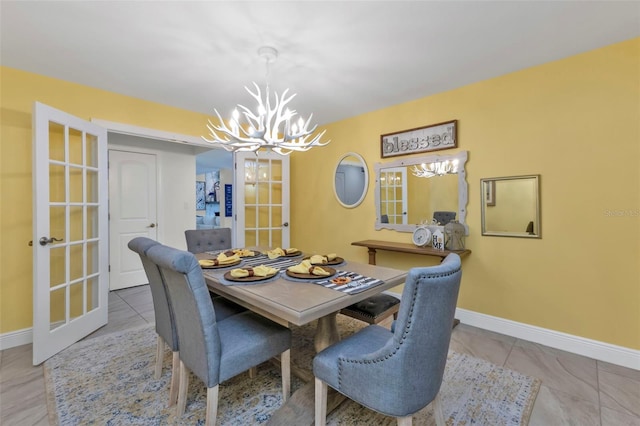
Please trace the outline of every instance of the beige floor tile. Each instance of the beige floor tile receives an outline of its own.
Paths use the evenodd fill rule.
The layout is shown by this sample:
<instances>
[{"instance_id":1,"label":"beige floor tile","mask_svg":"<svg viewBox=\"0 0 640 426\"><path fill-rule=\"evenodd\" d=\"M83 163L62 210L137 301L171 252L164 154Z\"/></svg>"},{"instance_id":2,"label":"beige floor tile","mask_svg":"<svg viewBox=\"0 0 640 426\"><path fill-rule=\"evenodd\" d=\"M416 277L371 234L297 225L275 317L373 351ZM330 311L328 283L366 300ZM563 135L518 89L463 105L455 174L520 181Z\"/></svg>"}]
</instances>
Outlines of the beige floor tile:
<instances>
[{"instance_id":1,"label":"beige floor tile","mask_svg":"<svg viewBox=\"0 0 640 426\"><path fill-rule=\"evenodd\" d=\"M600 404L604 407L636 417L640 417L640 380L638 380L605 371L599 371L598 374L600 398Z\"/></svg>"},{"instance_id":2,"label":"beige floor tile","mask_svg":"<svg viewBox=\"0 0 640 426\"><path fill-rule=\"evenodd\" d=\"M2 351L3 355L2 364L0 364L0 384L6 382L21 378L25 376L42 375L42 370L41 366L32 366L32 344L18 346Z\"/></svg>"},{"instance_id":3,"label":"beige floor tile","mask_svg":"<svg viewBox=\"0 0 640 426\"><path fill-rule=\"evenodd\" d=\"M640 417L631 416L627 414L612 410L606 407L601 407L601 426L640 426Z\"/></svg>"},{"instance_id":4,"label":"beige floor tile","mask_svg":"<svg viewBox=\"0 0 640 426\"><path fill-rule=\"evenodd\" d=\"M44 394L42 397L37 399L33 396L29 396L20 400L18 404L7 403L9 408L5 410L5 401L0 402L0 424L4 426L47 426L50 424L48 418L48 413Z\"/></svg>"},{"instance_id":5,"label":"beige floor tile","mask_svg":"<svg viewBox=\"0 0 640 426\"><path fill-rule=\"evenodd\" d=\"M149 300L142 300L141 296L137 296L133 298L124 298L123 300L133 308L138 314L142 315L152 313L154 313L153 302Z\"/></svg>"},{"instance_id":6,"label":"beige floor tile","mask_svg":"<svg viewBox=\"0 0 640 426\"><path fill-rule=\"evenodd\" d=\"M114 291L117 295L124 299L126 299L130 297L134 297L140 295L149 299L151 299L151 295L150 288L148 284L132 287Z\"/></svg>"},{"instance_id":7,"label":"beige floor tile","mask_svg":"<svg viewBox=\"0 0 640 426\"><path fill-rule=\"evenodd\" d=\"M117 295L112 292L109 295L109 304L108 323L104 326L91 334L86 338L92 338L114 332L147 324L149 323L142 317L129 305Z\"/></svg>"},{"instance_id":8,"label":"beige floor tile","mask_svg":"<svg viewBox=\"0 0 640 426\"><path fill-rule=\"evenodd\" d=\"M470 355L490 362L499 366L503 366L507 358L516 339L511 337L469 326L464 324L460 324L453 329L450 345L450 349L456 352Z\"/></svg>"},{"instance_id":9,"label":"beige floor tile","mask_svg":"<svg viewBox=\"0 0 640 426\"><path fill-rule=\"evenodd\" d=\"M134 287L117 291L117 295L121 298L128 304L138 313L147 319L150 315L154 315L153 302L149 285L144 285L142 286Z\"/></svg>"},{"instance_id":10,"label":"beige floor tile","mask_svg":"<svg viewBox=\"0 0 640 426\"><path fill-rule=\"evenodd\" d=\"M506 367L537 378L541 379L544 386L572 395L578 398L598 403L598 392L597 369L595 360L575 354L557 350L533 343L517 340L505 364Z\"/></svg>"},{"instance_id":11,"label":"beige floor tile","mask_svg":"<svg viewBox=\"0 0 640 426\"><path fill-rule=\"evenodd\" d=\"M581 426L600 426L600 417L597 402L580 399L565 393L547 387L543 385L538 393L529 424L529 426L550 426L554 425Z\"/></svg>"},{"instance_id":12,"label":"beige floor tile","mask_svg":"<svg viewBox=\"0 0 640 426\"><path fill-rule=\"evenodd\" d=\"M42 366L31 366L31 344L4 351L2 367L2 380L0 384L0 425L48 425L48 420L43 371Z\"/></svg>"},{"instance_id":13,"label":"beige floor tile","mask_svg":"<svg viewBox=\"0 0 640 426\"><path fill-rule=\"evenodd\" d=\"M598 370L600 371L604 371L622 376L636 380L640 382L640 370L636 370L598 360L597 362Z\"/></svg>"}]
</instances>

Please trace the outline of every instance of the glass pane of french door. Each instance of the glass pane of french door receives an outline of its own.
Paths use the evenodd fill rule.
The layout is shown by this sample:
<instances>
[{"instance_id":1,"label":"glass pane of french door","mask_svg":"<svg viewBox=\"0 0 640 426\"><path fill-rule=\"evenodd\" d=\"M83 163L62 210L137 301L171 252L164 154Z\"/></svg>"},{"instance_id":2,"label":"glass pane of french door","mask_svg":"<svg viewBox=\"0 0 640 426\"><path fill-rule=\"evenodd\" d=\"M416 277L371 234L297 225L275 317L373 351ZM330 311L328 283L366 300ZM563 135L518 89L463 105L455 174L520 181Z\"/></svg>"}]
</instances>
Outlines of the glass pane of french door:
<instances>
[{"instance_id":1,"label":"glass pane of french door","mask_svg":"<svg viewBox=\"0 0 640 426\"><path fill-rule=\"evenodd\" d=\"M60 327L98 308L97 266L99 251L96 239L100 222L97 205L97 168L95 154L96 136L50 121L49 126L50 155L49 162L49 211L50 237L54 239L49 249L50 285L49 311L50 331Z\"/></svg>"},{"instance_id":2,"label":"glass pane of french door","mask_svg":"<svg viewBox=\"0 0 640 426\"><path fill-rule=\"evenodd\" d=\"M247 247L258 247L262 249L277 247L288 248L290 240L289 211L289 172L290 162L289 157L265 150L260 150L256 152L234 152L234 168L233 210L234 222L233 232L235 245Z\"/></svg>"},{"instance_id":3,"label":"glass pane of french door","mask_svg":"<svg viewBox=\"0 0 640 426\"><path fill-rule=\"evenodd\" d=\"M282 227L283 223L283 187L282 158L261 158L244 158L245 177L244 182L244 228L245 246L274 247L282 247L283 243Z\"/></svg>"}]
</instances>

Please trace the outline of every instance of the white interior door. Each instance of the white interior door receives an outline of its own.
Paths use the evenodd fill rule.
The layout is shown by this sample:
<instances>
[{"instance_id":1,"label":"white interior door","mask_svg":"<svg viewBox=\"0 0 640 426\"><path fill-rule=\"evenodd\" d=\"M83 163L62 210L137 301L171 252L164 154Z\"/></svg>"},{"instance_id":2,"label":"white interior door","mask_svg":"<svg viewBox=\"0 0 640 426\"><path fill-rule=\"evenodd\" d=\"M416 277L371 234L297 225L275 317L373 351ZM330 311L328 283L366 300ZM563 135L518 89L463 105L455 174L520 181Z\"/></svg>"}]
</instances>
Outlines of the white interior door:
<instances>
[{"instance_id":1,"label":"white interior door","mask_svg":"<svg viewBox=\"0 0 640 426\"><path fill-rule=\"evenodd\" d=\"M53 108L36 102L33 111L33 339L33 364L37 365L107 323L108 309L108 258L107 135L105 129Z\"/></svg>"},{"instance_id":2,"label":"white interior door","mask_svg":"<svg viewBox=\"0 0 640 426\"><path fill-rule=\"evenodd\" d=\"M110 289L115 290L145 284L148 280L138 254L130 250L127 245L132 238L142 236L157 240L157 158L155 154L115 150L109 150L109 194L110 206L109 210L110 240Z\"/></svg>"},{"instance_id":3,"label":"white interior door","mask_svg":"<svg viewBox=\"0 0 640 426\"><path fill-rule=\"evenodd\" d=\"M241 247L250 247L255 246L269 248L279 247L288 249L290 242L289 206L290 185L289 172L289 157L270 152L260 151L256 153L239 152L234 154L235 168L235 182L234 213L235 223L234 227L236 246Z\"/></svg>"}]
</instances>

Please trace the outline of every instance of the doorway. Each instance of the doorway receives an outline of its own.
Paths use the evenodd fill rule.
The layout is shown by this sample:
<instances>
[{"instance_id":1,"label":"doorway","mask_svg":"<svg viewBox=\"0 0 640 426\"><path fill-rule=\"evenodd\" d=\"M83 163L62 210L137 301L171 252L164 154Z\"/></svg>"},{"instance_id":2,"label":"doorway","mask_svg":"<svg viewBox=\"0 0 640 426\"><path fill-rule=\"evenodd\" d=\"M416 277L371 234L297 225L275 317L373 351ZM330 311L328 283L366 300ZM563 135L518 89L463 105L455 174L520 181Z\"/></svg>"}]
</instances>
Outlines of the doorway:
<instances>
[{"instance_id":1,"label":"doorway","mask_svg":"<svg viewBox=\"0 0 640 426\"><path fill-rule=\"evenodd\" d=\"M147 280L139 257L129 250L127 244L135 236L147 236L164 244L181 249L186 249L185 229L195 229L195 195L193 177L195 170L194 158L195 151L193 146L172 142L158 138L137 136L108 131L108 144L111 155L115 152L126 162L126 180L118 182L115 163L109 164L110 176L109 195L110 201L109 242L110 286L111 290L146 284ZM156 192L156 196L144 193L148 191Z\"/></svg>"},{"instance_id":2,"label":"doorway","mask_svg":"<svg viewBox=\"0 0 640 426\"><path fill-rule=\"evenodd\" d=\"M233 184L233 154L227 151L218 149L203 150L196 155L195 163L196 171L195 179L202 187L202 199L200 204L196 208L196 228L201 229L224 228L231 228L234 236L234 222L233 217L225 207L228 194L225 193L225 189L231 189L227 187Z\"/></svg>"}]
</instances>

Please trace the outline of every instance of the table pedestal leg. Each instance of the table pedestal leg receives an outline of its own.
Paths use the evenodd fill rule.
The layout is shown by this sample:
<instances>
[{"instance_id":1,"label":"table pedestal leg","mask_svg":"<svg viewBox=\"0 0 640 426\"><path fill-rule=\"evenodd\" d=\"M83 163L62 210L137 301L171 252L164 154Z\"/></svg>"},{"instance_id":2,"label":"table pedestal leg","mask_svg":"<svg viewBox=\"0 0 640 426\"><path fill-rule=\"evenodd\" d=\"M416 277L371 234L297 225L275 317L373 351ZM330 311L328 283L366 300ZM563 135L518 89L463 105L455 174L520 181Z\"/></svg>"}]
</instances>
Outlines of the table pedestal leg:
<instances>
[{"instance_id":1,"label":"table pedestal leg","mask_svg":"<svg viewBox=\"0 0 640 426\"><path fill-rule=\"evenodd\" d=\"M288 426L292 425L301 426L313 426L315 418L315 385L313 380L312 380L296 391L285 404L275 411L268 421L266 426ZM346 397L333 389L329 387L327 398L327 415L335 410L340 404L346 400Z\"/></svg>"},{"instance_id":2,"label":"table pedestal leg","mask_svg":"<svg viewBox=\"0 0 640 426\"><path fill-rule=\"evenodd\" d=\"M337 324L337 312L325 316L318 319L317 327L314 342L316 353L318 353L327 347L339 341L340 339Z\"/></svg>"}]
</instances>

